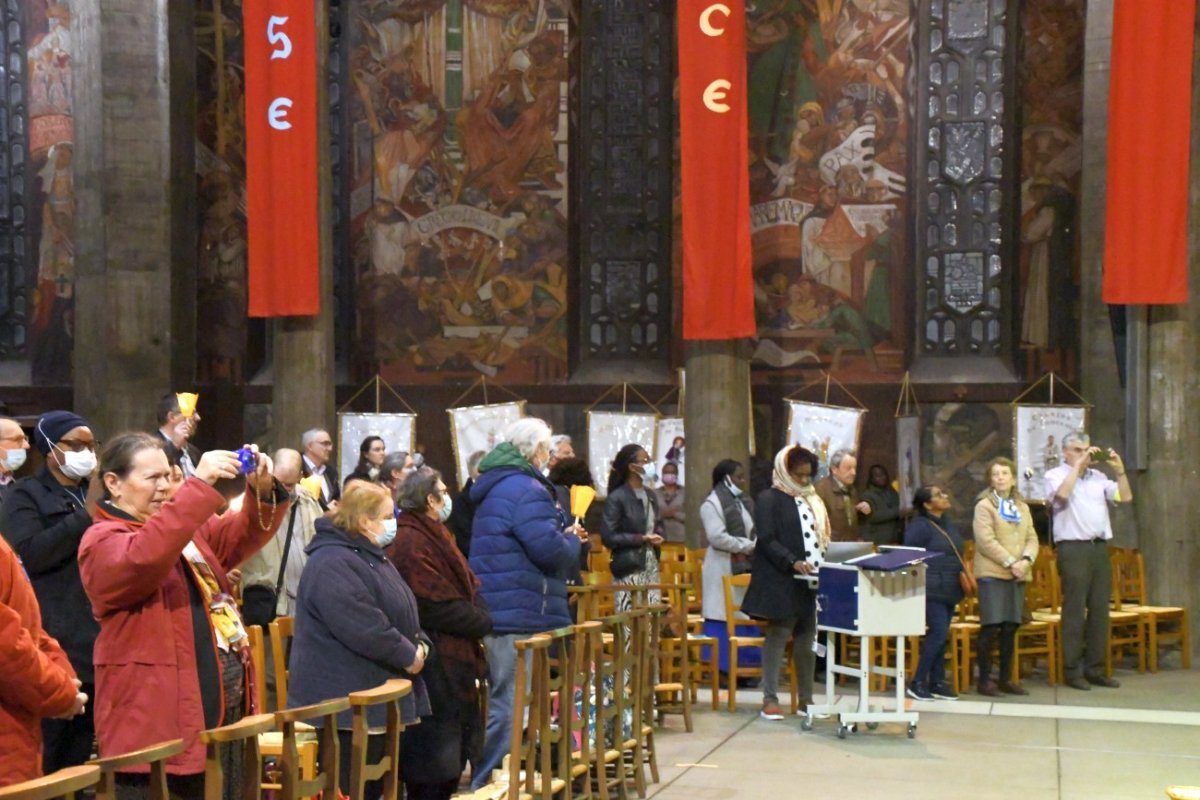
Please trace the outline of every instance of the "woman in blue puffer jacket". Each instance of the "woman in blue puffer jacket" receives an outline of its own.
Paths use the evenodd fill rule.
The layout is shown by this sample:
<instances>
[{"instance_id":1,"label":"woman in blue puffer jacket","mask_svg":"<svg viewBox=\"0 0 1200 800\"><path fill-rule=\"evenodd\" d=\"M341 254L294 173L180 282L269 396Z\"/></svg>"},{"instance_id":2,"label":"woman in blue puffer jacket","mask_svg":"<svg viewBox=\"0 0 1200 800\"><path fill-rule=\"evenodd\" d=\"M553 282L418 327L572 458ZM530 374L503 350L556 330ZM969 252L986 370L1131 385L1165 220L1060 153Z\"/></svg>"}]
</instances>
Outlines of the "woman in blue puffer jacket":
<instances>
[{"instance_id":1,"label":"woman in blue puffer jacket","mask_svg":"<svg viewBox=\"0 0 1200 800\"><path fill-rule=\"evenodd\" d=\"M487 728L482 758L472 778L472 789L485 785L492 770L499 767L510 745L517 639L571 624L565 576L578 559L584 532L569 525L568 511L558 505L553 487L540 471L549 462L551 429L541 419L523 418L506 427L502 441L479 464L479 476L471 490L471 501L475 506L469 563L480 582L480 595L491 616L495 630L484 638L490 680Z\"/></svg>"}]
</instances>

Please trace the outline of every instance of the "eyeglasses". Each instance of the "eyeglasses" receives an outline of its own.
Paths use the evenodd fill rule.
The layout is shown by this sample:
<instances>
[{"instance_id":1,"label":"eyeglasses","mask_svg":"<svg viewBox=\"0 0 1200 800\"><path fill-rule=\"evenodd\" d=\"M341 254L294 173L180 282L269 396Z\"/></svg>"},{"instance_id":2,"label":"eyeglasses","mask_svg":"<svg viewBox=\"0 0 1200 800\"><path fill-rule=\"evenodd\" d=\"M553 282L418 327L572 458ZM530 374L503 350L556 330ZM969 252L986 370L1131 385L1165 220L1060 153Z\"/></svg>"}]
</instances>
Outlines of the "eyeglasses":
<instances>
[{"instance_id":1,"label":"eyeglasses","mask_svg":"<svg viewBox=\"0 0 1200 800\"><path fill-rule=\"evenodd\" d=\"M83 452L89 450L93 452L97 450L99 443L94 441L88 442L77 440L68 440L64 439L59 441L58 445L65 450L70 450L74 452Z\"/></svg>"},{"instance_id":2,"label":"eyeglasses","mask_svg":"<svg viewBox=\"0 0 1200 800\"><path fill-rule=\"evenodd\" d=\"M318 441L314 443L319 446L328 447L332 447L332 440L325 440L323 441Z\"/></svg>"}]
</instances>

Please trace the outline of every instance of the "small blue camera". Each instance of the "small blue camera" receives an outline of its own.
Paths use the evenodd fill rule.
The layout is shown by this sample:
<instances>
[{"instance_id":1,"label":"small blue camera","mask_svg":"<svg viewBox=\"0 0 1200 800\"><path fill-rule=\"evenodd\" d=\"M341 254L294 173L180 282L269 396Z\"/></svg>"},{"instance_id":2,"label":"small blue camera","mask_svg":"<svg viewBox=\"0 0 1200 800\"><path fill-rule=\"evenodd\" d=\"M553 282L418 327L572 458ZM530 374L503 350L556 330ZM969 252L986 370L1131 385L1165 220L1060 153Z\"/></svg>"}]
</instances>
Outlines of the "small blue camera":
<instances>
[{"instance_id":1,"label":"small blue camera","mask_svg":"<svg viewBox=\"0 0 1200 800\"><path fill-rule=\"evenodd\" d=\"M247 447L243 447L236 451L240 466L241 473L248 475L253 474L257 467L257 457L253 450Z\"/></svg>"}]
</instances>

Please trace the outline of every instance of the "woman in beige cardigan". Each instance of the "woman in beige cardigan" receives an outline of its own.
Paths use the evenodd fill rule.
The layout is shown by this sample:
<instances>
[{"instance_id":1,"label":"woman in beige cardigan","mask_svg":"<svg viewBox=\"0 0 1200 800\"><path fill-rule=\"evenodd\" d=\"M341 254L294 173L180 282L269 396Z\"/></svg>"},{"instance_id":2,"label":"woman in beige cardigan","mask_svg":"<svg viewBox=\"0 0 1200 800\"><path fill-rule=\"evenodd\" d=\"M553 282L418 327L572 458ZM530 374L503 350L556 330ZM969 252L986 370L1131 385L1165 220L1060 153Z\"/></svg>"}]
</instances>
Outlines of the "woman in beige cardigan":
<instances>
[{"instance_id":1,"label":"woman in beige cardigan","mask_svg":"<svg viewBox=\"0 0 1200 800\"><path fill-rule=\"evenodd\" d=\"M980 495L975 506L973 527L975 543L974 572L979 584L979 608L981 629L977 639L978 687L979 694L995 697L1003 693L1023 695L1029 693L1018 683L1010 679L1016 632L1023 620L1025 585L1031 578L1032 566L1037 554L1038 543L1029 508L1015 488L1015 466L1008 458L996 458L989 463L986 473L991 487ZM991 681L992 647L999 640L999 681Z\"/></svg>"}]
</instances>

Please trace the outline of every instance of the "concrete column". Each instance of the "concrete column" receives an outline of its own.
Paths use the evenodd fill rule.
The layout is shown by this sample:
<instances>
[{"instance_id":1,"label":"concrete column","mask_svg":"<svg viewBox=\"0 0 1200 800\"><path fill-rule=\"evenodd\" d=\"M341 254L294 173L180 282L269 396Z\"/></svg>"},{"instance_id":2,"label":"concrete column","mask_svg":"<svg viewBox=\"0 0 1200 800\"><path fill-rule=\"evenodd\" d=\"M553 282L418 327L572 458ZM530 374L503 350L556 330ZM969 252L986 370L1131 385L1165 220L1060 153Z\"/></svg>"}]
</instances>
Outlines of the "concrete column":
<instances>
[{"instance_id":1,"label":"concrete column","mask_svg":"<svg viewBox=\"0 0 1200 800\"><path fill-rule=\"evenodd\" d=\"M76 264L75 408L91 421L101 439L128 428L153 429L156 399L172 386L190 382L193 373L194 279L196 254L194 142L195 134L195 61L193 5L185 0L77 0L73 4L75 123L75 184L78 198Z\"/></svg>"},{"instance_id":2,"label":"concrete column","mask_svg":"<svg viewBox=\"0 0 1200 800\"><path fill-rule=\"evenodd\" d=\"M711 471L719 460L730 458L740 461L749 474L750 368L748 356L741 352L738 341L715 341L689 342L686 346L686 387L684 415L687 443L685 508L687 516L687 546L691 548L706 547L707 541L700 523L699 508L712 487Z\"/></svg>"},{"instance_id":3,"label":"concrete column","mask_svg":"<svg viewBox=\"0 0 1200 800\"><path fill-rule=\"evenodd\" d=\"M321 308L319 315L311 317L291 317L277 320L274 325L273 378L271 446L299 448L300 433L310 428L323 426L336 436L337 427L334 411L335 359L334 353L333 240L332 222L333 218L328 91L329 61L328 0L314 0L316 7L317 35L318 107L324 111L318 115L320 264Z\"/></svg>"},{"instance_id":4,"label":"concrete column","mask_svg":"<svg viewBox=\"0 0 1200 800\"><path fill-rule=\"evenodd\" d=\"M1135 488L1140 547L1145 557L1151 603L1191 607L1193 653L1200 653L1200 582L1195 578L1200 571L1200 542L1191 526L1200 515L1200 495L1195 491L1200 472L1200 419L1195 412L1194 401L1200 390L1200 305L1193 301L1185 305L1151 307L1149 317L1149 470ZM1200 290L1200 232L1196 228L1196 211L1200 198L1200 101L1200 45L1198 41L1193 64L1190 205L1192 212L1189 240L1189 287L1193 299Z\"/></svg>"}]
</instances>

